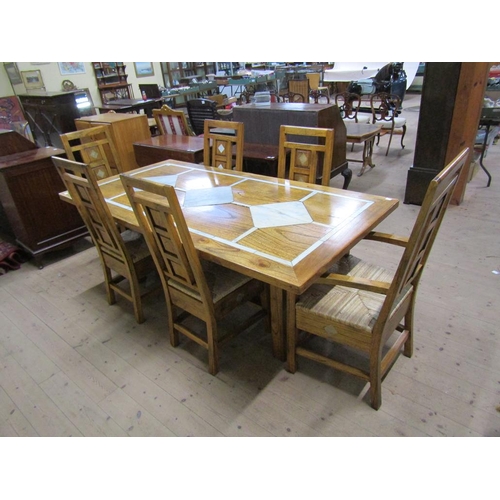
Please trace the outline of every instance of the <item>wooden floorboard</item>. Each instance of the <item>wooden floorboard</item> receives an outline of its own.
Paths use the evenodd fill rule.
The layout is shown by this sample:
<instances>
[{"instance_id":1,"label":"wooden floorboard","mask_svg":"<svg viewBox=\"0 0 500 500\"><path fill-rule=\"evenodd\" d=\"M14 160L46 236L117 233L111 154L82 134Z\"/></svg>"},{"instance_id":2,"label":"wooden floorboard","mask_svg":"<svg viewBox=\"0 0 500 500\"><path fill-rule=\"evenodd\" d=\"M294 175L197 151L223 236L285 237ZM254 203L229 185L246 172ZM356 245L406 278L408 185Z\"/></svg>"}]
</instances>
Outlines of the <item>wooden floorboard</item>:
<instances>
[{"instance_id":1,"label":"wooden floorboard","mask_svg":"<svg viewBox=\"0 0 500 500\"><path fill-rule=\"evenodd\" d=\"M131 305L120 297L113 307L107 304L100 265L95 249L83 240L74 249L48 255L43 270L28 262L16 270L0 276L0 436L132 436L136 437L303 436L319 437L424 436L500 436L500 337L498 332L500 263L500 221L498 217L499 181L495 167L500 163L500 145L492 146L485 161L494 176L490 188L486 188L487 178L480 168L468 185L462 205L449 208L420 285L415 318L415 353L411 359L401 356L383 383L381 410L375 411L369 406L366 383L301 358L297 374L287 373L284 363L272 357L270 336L263 321L221 348L221 370L215 378L207 373L207 351L184 339L178 349L169 346L163 295L149 298L145 305L146 322L140 325L135 322ZM407 173L413 161L418 112L407 110L408 130L403 150L396 137L386 158L387 137L383 137L373 153L376 166L357 178L358 164L352 164L354 175L349 189L404 199ZM378 229L408 236L420 207L402 204ZM401 252L373 242L363 242L353 253L395 267ZM415 109L421 97L409 94L404 105ZM331 185L341 187L342 179L334 178ZM349 157L362 154L357 146Z\"/></svg>"}]
</instances>

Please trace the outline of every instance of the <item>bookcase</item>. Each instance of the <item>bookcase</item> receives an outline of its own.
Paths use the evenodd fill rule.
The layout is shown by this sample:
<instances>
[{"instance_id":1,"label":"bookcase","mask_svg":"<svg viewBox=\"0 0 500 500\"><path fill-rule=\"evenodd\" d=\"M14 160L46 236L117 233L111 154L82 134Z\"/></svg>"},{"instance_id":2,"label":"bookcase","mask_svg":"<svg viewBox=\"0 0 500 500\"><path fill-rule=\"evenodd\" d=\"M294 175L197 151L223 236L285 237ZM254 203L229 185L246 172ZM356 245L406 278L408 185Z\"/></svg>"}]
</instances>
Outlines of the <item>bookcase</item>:
<instances>
[{"instance_id":1,"label":"bookcase","mask_svg":"<svg viewBox=\"0 0 500 500\"><path fill-rule=\"evenodd\" d=\"M215 73L215 63L211 62L162 62L161 65L165 87L173 87L188 84L192 78L204 78L208 74Z\"/></svg>"},{"instance_id":2,"label":"bookcase","mask_svg":"<svg viewBox=\"0 0 500 500\"><path fill-rule=\"evenodd\" d=\"M102 103L105 104L116 99L129 99L133 98L132 86L127 82L128 76L126 72L126 66L121 62L92 62L93 67L97 82L98 90L99 90Z\"/></svg>"}]
</instances>

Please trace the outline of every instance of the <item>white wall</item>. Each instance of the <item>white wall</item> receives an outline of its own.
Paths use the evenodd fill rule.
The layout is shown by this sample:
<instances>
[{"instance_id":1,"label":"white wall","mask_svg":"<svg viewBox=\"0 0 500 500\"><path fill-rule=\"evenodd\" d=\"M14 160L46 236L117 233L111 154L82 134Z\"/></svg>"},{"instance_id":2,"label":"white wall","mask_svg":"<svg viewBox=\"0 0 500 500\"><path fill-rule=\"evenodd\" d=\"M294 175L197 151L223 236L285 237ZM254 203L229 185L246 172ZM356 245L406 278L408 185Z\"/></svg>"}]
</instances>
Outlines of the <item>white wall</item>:
<instances>
[{"instance_id":1,"label":"white wall","mask_svg":"<svg viewBox=\"0 0 500 500\"><path fill-rule=\"evenodd\" d=\"M62 75L56 62L43 63L17 62L19 71L40 70L46 91L55 92L62 90L62 82L67 79L73 82L76 87L89 89L95 106L102 105L93 68L91 62L85 62L85 73L81 74ZM138 85L144 83L156 83L163 86L163 77L161 71L161 66L159 62L153 62L154 76L137 78L133 62L124 62L128 76L128 83L132 85L133 92L135 98L140 98L140 94ZM23 94L27 92L23 84L12 86L2 63L0 70L0 97Z\"/></svg>"}]
</instances>

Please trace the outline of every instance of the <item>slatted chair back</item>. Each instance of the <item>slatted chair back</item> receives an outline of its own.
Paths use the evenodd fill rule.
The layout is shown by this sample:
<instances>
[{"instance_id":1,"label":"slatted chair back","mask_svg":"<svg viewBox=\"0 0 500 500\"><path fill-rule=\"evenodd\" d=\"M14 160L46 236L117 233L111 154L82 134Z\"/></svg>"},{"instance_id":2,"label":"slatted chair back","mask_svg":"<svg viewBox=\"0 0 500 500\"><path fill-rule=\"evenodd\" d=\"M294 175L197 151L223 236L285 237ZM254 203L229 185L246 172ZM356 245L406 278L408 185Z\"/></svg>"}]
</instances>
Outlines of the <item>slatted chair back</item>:
<instances>
[{"instance_id":1,"label":"slatted chair back","mask_svg":"<svg viewBox=\"0 0 500 500\"><path fill-rule=\"evenodd\" d=\"M185 113L180 110L175 110L164 104L160 109L154 109L153 114L156 124L161 135L178 135L193 136L195 135L188 123Z\"/></svg>"},{"instance_id":2,"label":"slatted chair back","mask_svg":"<svg viewBox=\"0 0 500 500\"><path fill-rule=\"evenodd\" d=\"M392 273L385 268L355 257L355 248L338 262L296 301L287 305L291 310L295 309L288 327L288 369L293 373L296 369L296 354L348 373L369 382L372 408L379 409L382 399L382 381L402 351L406 357L411 357L413 349L413 327L415 302L420 279L458 180L469 155L467 147L445 167L430 183L414 226L409 237L402 237L373 231L365 239L403 247L404 251L396 271ZM354 357L342 360L335 359L310 347L301 346L297 336L301 331L347 347L352 351L362 355L357 361L364 360L364 363L353 363Z\"/></svg>"},{"instance_id":3,"label":"slatted chair back","mask_svg":"<svg viewBox=\"0 0 500 500\"><path fill-rule=\"evenodd\" d=\"M174 187L128 174L122 175L121 179L151 252L161 279L167 304L169 333L171 344L176 347L179 343L179 334L183 334L208 350L209 364L209 372L214 375L219 371L219 345L250 325L242 324L232 330L227 337L221 338L217 328L217 321L229 313L232 309L253 298L264 290L263 284L228 269L206 261L201 262L195 247ZM206 338L183 322L187 313L201 319L206 324ZM260 319L256 315L253 320Z\"/></svg>"},{"instance_id":4,"label":"slatted chair back","mask_svg":"<svg viewBox=\"0 0 500 500\"><path fill-rule=\"evenodd\" d=\"M207 119L218 119L217 108L217 103L208 99L199 98L187 101L188 116L195 135L200 135L204 133L204 121Z\"/></svg>"},{"instance_id":5,"label":"slatted chair back","mask_svg":"<svg viewBox=\"0 0 500 500\"><path fill-rule=\"evenodd\" d=\"M310 183L318 183L318 179L322 185L329 185L331 168L333 156L334 136L334 129L280 125L280 132L278 168L278 177ZM289 156L289 170L287 176L287 160ZM298 137L308 142L297 142Z\"/></svg>"},{"instance_id":6,"label":"slatted chair back","mask_svg":"<svg viewBox=\"0 0 500 500\"><path fill-rule=\"evenodd\" d=\"M90 167L95 173L96 179L102 179L110 176L122 171L119 162L119 156L108 126L103 125L75 131L60 135L61 140L68 159L74 161L81 161Z\"/></svg>"},{"instance_id":7,"label":"slatted chair back","mask_svg":"<svg viewBox=\"0 0 500 500\"><path fill-rule=\"evenodd\" d=\"M137 323L144 322L139 283L139 279L154 270L154 265L143 238L136 233L131 234L131 241L125 241L112 216L99 188L95 174L92 168L85 164L57 157L51 158L68 188L69 193L88 229L101 261L103 269L108 301L110 305L116 302L115 292L132 302ZM125 277L129 282L129 291L124 287L117 285ZM112 271L118 275L112 277Z\"/></svg>"},{"instance_id":8,"label":"slatted chair back","mask_svg":"<svg viewBox=\"0 0 500 500\"><path fill-rule=\"evenodd\" d=\"M205 120L204 125L204 165L217 168L232 169L239 171L243 171L244 124L239 122L220 120Z\"/></svg>"}]
</instances>

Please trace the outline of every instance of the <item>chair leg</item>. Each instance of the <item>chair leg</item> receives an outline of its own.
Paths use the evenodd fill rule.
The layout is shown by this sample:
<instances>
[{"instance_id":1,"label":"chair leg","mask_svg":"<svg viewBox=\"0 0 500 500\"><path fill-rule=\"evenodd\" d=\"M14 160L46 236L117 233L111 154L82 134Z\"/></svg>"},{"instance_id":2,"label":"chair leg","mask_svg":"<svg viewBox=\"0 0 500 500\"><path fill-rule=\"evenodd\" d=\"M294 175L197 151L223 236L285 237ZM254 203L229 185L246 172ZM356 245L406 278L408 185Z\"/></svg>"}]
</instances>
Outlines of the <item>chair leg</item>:
<instances>
[{"instance_id":1,"label":"chair leg","mask_svg":"<svg viewBox=\"0 0 500 500\"><path fill-rule=\"evenodd\" d=\"M116 295L114 291L111 286L112 280L112 274L110 268L108 268L103 262L102 264L105 282L106 291L108 304L112 305L116 303Z\"/></svg>"},{"instance_id":2,"label":"chair leg","mask_svg":"<svg viewBox=\"0 0 500 500\"><path fill-rule=\"evenodd\" d=\"M382 396L381 391L382 387L381 370L380 353L375 356L371 355L370 366L370 387L371 405L376 411L380 408L382 401Z\"/></svg>"},{"instance_id":3,"label":"chair leg","mask_svg":"<svg viewBox=\"0 0 500 500\"><path fill-rule=\"evenodd\" d=\"M207 322L207 341L209 364L209 373L212 375L216 375L219 370L219 357L217 339L217 327L214 320L210 320L212 321Z\"/></svg>"},{"instance_id":4,"label":"chair leg","mask_svg":"<svg viewBox=\"0 0 500 500\"><path fill-rule=\"evenodd\" d=\"M403 130L403 133L401 139L401 146L403 150L405 146L404 147L403 140L404 139L406 132L406 124L402 126Z\"/></svg>"},{"instance_id":5,"label":"chair leg","mask_svg":"<svg viewBox=\"0 0 500 500\"><path fill-rule=\"evenodd\" d=\"M130 284L131 290L131 295L134 311L135 318L138 324L142 324L145 320L143 312L141 296L139 282L135 273L129 277Z\"/></svg>"},{"instance_id":6,"label":"chair leg","mask_svg":"<svg viewBox=\"0 0 500 500\"><path fill-rule=\"evenodd\" d=\"M408 337L404 345L403 350L403 355L411 359L413 352L413 330L414 304L412 303L409 308L406 314L404 322L404 326L408 333Z\"/></svg>"},{"instance_id":7,"label":"chair leg","mask_svg":"<svg viewBox=\"0 0 500 500\"><path fill-rule=\"evenodd\" d=\"M390 148L391 140L392 142L393 133L393 129L391 129L390 135L387 148L385 156L387 156Z\"/></svg>"}]
</instances>

